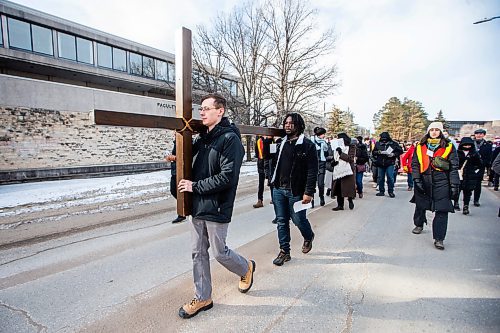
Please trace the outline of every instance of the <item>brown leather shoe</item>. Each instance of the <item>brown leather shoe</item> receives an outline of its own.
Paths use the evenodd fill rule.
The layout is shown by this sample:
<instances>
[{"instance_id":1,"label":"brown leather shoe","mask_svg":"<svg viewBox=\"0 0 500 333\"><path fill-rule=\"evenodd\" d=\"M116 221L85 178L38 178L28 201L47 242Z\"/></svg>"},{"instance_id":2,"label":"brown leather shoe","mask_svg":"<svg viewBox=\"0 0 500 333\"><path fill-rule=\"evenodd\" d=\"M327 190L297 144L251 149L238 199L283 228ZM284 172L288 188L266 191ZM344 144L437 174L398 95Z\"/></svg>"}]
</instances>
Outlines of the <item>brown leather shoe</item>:
<instances>
[{"instance_id":1,"label":"brown leather shoe","mask_svg":"<svg viewBox=\"0 0 500 333\"><path fill-rule=\"evenodd\" d=\"M315 235L313 232L312 237L312 239L310 240L304 240L304 242L302 248L302 252L305 253L309 253L312 248L312 243L314 239Z\"/></svg>"},{"instance_id":2,"label":"brown leather shoe","mask_svg":"<svg viewBox=\"0 0 500 333\"><path fill-rule=\"evenodd\" d=\"M195 298L190 301L190 302L183 305L179 310L179 316L182 318L187 319L192 317L196 315L201 311L205 311L210 309L213 307L213 303L212 299L203 300L199 300Z\"/></svg>"},{"instance_id":3,"label":"brown leather shoe","mask_svg":"<svg viewBox=\"0 0 500 333\"><path fill-rule=\"evenodd\" d=\"M253 205L254 208L259 208L263 207L263 202L262 200L258 200L256 204Z\"/></svg>"},{"instance_id":4,"label":"brown leather shoe","mask_svg":"<svg viewBox=\"0 0 500 333\"><path fill-rule=\"evenodd\" d=\"M241 276L239 284L239 288L238 288L241 293L245 293L249 291L252 286L253 282L253 276L256 266L255 262L253 260L249 260L248 263L248 268L249 266L247 273L243 276Z\"/></svg>"}]
</instances>

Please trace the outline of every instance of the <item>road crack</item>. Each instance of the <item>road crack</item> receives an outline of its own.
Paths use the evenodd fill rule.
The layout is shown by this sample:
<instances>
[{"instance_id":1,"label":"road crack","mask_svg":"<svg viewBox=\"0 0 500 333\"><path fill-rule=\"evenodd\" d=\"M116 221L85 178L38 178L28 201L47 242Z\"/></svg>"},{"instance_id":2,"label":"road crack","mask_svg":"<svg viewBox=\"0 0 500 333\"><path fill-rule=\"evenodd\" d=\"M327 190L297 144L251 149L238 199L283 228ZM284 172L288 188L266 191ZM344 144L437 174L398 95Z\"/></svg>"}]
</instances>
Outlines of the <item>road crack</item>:
<instances>
[{"instance_id":1,"label":"road crack","mask_svg":"<svg viewBox=\"0 0 500 333\"><path fill-rule=\"evenodd\" d=\"M26 319L28 323L36 329L38 333L47 332L47 327L43 325L38 323L30 316L28 312L22 309L19 309L9 305L0 301L0 306L4 307L11 311L19 313Z\"/></svg>"}]
</instances>

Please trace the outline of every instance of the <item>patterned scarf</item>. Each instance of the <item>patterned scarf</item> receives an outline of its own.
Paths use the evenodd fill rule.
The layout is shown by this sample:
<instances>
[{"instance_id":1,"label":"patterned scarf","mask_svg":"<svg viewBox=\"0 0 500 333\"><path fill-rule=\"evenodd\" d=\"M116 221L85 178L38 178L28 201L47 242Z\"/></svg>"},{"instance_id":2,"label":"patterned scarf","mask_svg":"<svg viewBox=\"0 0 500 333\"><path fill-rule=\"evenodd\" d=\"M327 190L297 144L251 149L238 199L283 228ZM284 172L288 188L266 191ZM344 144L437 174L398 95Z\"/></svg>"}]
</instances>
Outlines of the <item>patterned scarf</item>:
<instances>
[{"instance_id":1,"label":"patterned scarf","mask_svg":"<svg viewBox=\"0 0 500 333\"><path fill-rule=\"evenodd\" d=\"M441 139L439 138L434 139L432 138L428 138L427 141L427 146L429 150L435 151L438 147Z\"/></svg>"}]
</instances>

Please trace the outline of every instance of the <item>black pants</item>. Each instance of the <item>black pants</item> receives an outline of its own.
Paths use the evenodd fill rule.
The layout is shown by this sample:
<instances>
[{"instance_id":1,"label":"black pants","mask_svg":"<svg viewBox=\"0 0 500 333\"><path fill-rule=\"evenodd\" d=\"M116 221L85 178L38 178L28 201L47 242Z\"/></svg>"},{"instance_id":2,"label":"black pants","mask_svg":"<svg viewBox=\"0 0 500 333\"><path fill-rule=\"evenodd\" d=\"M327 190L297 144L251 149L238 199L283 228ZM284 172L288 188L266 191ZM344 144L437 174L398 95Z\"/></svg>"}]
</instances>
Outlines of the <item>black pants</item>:
<instances>
[{"instance_id":1,"label":"black pants","mask_svg":"<svg viewBox=\"0 0 500 333\"><path fill-rule=\"evenodd\" d=\"M490 168L489 172L489 176L488 178L489 182L493 183L493 187L496 188L500 187L499 186L499 180L500 176L499 174L494 172L494 170Z\"/></svg>"},{"instance_id":2,"label":"black pants","mask_svg":"<svg viewBox=\"0 0 500 333\"><path fill-rule=\"evenodd\" d=\"M324 197L325 182L326 162L324 161L319 161L318 176L318 193L320 198Z\"/></svg>"},{"instance_id":3,"label":"black pants","mask_svg":"<svg viewBox=\"0 0 500 333\"><path fill-rule=\"evenodd\" d=\"M435 214L432 225L433 235L433 239L443 241L445 238L447 230L448 218L448 212L435 212ZM426 223L426 211L415 207L414 218L413 216L414 221L414 225L419 227L423 227L424 223Z\"/></svg>"},{"instance_id":4,"label":"black pants","mask_svg":"<svg viewBox=\"0 0 500 333\"><path fill-rule=\"evenodd\" d=\"M484 176L485 170L484 166L483 168L479 169L479 171L477 174L478 178L474 191L474 202L479 201L480 199L482 186L481 185Z\"/></svg>"},{"instance_id":5,"label":"black pants","mask_svg":"<svg viewBox=\"0 0 500 333\"><path fill-rule=\"evenodd\" d=\"M463 194L463 204L465 205L469 205L471 197L472 197L472 190L468 189L464 189L462 190Z\"/></svg>"},{"instance_id":6,"label":"black pants","mask_svg":"<svg viewBox=\"0 0 500 333\"><path fill-rule=\"evenodd\" d=\"M263 202L263 194L264 190L265 182L266 179L270 179L271 175L271 161L269 160L259 160L257 161L258 167L259 182L258 187L258 200L262 200ZM271 195L271 199L272 197L272 186L270 184Z\"/></svg>"},{"instance_id":7,"label":"black pants","mask_svg":"<svg viewBox=\"0 0 500 333\"><path fill-rule=\"evenodd\" d=\"M259 175L258 193L258 200L263 200L263 196L264 188L265 178L266 178L264 173L260 173L259 171L258 175Z\"/></svg>"},{"instance_id":8,"label":"black pants","mask_svg":"<svg viewBox=\"0 0 500 333\"><path fill-rule=\"evenodd\" d=\"M172 175L170 181L170 192L172 196L176 199L177 199L177 192L176 175Z\"/></svg>"}]
</instances>

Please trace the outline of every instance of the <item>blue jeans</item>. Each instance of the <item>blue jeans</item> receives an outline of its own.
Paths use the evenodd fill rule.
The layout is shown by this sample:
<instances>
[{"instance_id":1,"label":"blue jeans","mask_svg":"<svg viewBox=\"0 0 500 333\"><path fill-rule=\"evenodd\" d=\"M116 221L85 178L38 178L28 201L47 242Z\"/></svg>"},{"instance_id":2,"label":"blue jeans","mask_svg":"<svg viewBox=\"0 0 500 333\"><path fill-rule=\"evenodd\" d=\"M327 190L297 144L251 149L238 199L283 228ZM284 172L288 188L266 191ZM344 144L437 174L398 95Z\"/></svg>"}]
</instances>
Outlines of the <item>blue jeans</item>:
<instances>
[{"instance_id":1,"label":"blue jeans","mask_svg":"<svg viewBox=\"0 0 500 333\"><path fill-rule=\"evenodd\" d=\"M389 165L391 166L383 167L379 166L378 169L378 182L379 192L384 193L385 193L385 176L387 176L387 180L388 192L393 194L394 190L394 165Z\"/></svg>"},{"instance_id":2,"label":"blue jeans","mask_svg":"<svg viewBox=\"0 0 500 333\"><path fill-rule=\"evenodd\" d=\"M276 216L278 236L280 247L284 252L289 253L290 251L290 217L293 222L299 229L304 240L311 240L313 237L313 232L310 224L306 216L306 210L295 213L293 208L293 204L298 201L302 201L302 196L293 196L291 190L289 190L278 188L274 188L272 192L273 203Z\"/></svg>"},{"instance_id":3,"label":"blue jeans","mask_svg":"<svg viewBox=\"0 0 500 333\"><path fill-rule=\"evenodd\" d=\"M414 187L412 173L408 173L407 176L407 180L408 186L409 188L413 188Z\"/></svg>"},{"instance_id":4,"label":"blue jeans","mask_svg":"<svg viewBox=\"0 0 500 333\"><path fill-rule=\"evenodd\" d=\"M356 175L356 182L357 192L358 194L363 193L363 172L357 172Z\"/></svg>"}]
</instances>

